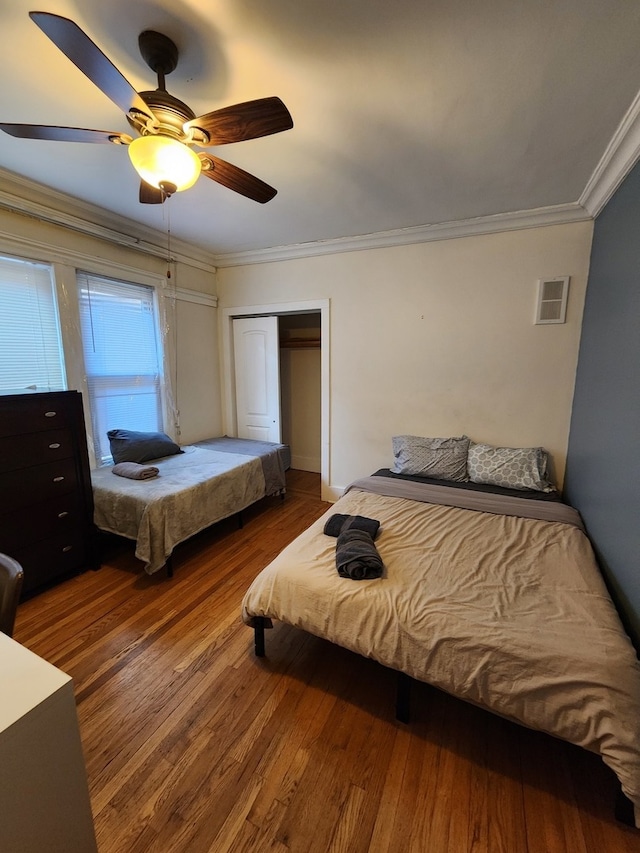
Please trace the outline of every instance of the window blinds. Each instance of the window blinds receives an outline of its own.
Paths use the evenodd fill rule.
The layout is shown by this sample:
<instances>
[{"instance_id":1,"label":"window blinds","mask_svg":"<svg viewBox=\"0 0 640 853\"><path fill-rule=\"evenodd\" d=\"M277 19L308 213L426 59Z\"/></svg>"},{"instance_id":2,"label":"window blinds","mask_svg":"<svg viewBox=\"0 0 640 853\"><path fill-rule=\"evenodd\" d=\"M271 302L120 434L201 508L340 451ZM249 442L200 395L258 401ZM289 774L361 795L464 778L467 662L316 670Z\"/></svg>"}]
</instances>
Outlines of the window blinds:
<instances>
[{"instance_id":1,"label":"window blinds","mask_svg":"<svg viewBox=\"0 0 640 853\"><path fill-rule=\"evenodd\" d=\"M46 265L24 260L0 257L0 391L21 393L26 390L57 391L66 389L66 381L60 335L58 315L51 268Z\"/></svg>"},{"instance_id":2,"label":"window blinds","mask_svg":"<svg viewBox=\"0 0 640 853\"><path fill-rule=\"evenodd\" d=\"M82 338L96 457L98 464L108 462L111 457L107 432L116 428L153 432L162 430L161 399L161 374L153 288L100 277L79 271L77 278Z\"/></svg>"}]
</instances>

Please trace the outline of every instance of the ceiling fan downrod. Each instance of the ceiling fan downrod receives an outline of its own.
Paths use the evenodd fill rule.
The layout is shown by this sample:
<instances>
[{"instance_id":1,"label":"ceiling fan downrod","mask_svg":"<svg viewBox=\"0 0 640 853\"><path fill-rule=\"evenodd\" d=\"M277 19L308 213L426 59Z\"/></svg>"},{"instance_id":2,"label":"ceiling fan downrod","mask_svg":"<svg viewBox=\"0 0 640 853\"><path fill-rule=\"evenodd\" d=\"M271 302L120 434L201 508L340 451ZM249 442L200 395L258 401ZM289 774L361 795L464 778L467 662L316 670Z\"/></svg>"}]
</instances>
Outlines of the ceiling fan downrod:
<instances>
[{"instance_id":1,"label":"ceiling fan downrod","mask_svg":"<svg viewBox=\"0 0 640 853\"><path fill-rule=\"evenodd\" d=\"M138 36L138 43L141 54L146 63L157 76L158 80L158 89L165 91L165 76L171 73L177 67L179 54L177 47L173 41L165 35L151 30L145 30Z\"/></svg>"}]
</instances>

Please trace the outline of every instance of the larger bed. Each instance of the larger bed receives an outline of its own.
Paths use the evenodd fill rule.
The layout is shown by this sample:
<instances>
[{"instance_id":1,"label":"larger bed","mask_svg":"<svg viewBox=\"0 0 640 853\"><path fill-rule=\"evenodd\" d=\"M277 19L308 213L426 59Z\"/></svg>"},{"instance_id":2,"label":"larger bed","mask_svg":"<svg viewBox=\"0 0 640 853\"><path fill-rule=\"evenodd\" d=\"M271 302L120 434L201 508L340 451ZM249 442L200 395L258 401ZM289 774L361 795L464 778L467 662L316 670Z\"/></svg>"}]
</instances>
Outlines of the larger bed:
<instances>
[{"instance_id":1,"label":"larger bed","mask_svg":"<svg viewBox=\"0 0 640 853\"><path fill-rule=\"evenodd\" d=\"M158 468L160 474L152 479L136 480L114 475L110 466L91 471L94 500L94 521L98 528L136 541L135 556L144 563L145 572L152 574L162 568L168 561L176 545L215 523L238 513L266 496L283 495L285 491L285 472L291 463L289 445L223 436L205 440L183 447L181 453L153 460L152 465Z\"/></svg>"},{"instance_id":2,"label":"larger bed","mask_svg":"<svg viewBox=\"0 0 640 853\"><path fill-rule=\"evenodd\" d=\"M242 605L242 620L256 629L256 637L271 620L279 620L326 639L518 723L548 733L599 754L618 777L624 794L633 805L636 826L640 826L640 666L601 576L578 513L558 500L539 499L497 488L466 487L419 482L383 471L353 483L342 498L259 574L246 593ZM336 539L323 533L326 523L336 514L369 518L381 522L375 545L385 566L382 578L358 581L338 576L336 569Z\"/></svg>"}]
</instances>

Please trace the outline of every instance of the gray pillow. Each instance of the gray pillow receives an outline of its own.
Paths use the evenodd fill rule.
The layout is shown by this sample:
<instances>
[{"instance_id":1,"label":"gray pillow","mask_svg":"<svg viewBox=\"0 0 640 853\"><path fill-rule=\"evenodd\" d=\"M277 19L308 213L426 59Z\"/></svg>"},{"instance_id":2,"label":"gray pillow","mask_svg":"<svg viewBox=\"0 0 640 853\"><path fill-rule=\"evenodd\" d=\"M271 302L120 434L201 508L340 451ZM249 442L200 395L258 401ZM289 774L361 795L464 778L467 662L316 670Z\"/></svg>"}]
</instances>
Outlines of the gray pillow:
<instances>
[{"instance_id":1,"label":"gray pillow","mask_svg":"<svg viewBox=\"0 0 640 853\"><path fill-rule=\"evenodd\" d=\"M470 444L467 464L469 477L472 482L488 484L514 489L550 492L555 490L548 478L548 454L542 447L524 448L495 447L483 444Z\"/></svg>"},{"instance_id":2,"label":"gray pillow","mask_svg":"<svg viewBox=\"0 0 640 853\"><path fill-rule=\"evenodd\" d=\"M123 429L114 429L107 432L114 463L129 462L143 463L151 460L185 452L163 432L141 432Z\"/></svg>"},{"instance_id":3,"label":"gray pillow","mask_svg":"<svg viewBox=\"0 0 640 853\"><path fill-rule=\"evenodd\" d=\"M470 440L467 436L444 438L429 438L410 435L392 436L394 461L391 471L395 473L461 482L467 481L467 459Z\"/></svg>"}]
</instances>

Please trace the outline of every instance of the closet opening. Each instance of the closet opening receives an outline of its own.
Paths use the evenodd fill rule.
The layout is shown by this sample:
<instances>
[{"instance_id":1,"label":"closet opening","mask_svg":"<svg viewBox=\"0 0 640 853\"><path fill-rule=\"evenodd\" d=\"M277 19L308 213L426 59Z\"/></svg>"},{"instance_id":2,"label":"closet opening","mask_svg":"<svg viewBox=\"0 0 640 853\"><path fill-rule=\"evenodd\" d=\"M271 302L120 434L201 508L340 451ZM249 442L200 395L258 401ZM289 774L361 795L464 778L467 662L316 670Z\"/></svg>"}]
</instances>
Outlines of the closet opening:
<instances>
[{"instance_id":1,"label":"closet opening","mask_svg":"<svg viewBox=\"0 0 640 853\"><path fill-rule=\"evenodd\" d=\"M222 326L223 372L225 391L224 425L226 434L280 441L289 445L291 452L291 469L309 475L308 479L318 480L318 487L323 500L334 500L329 487L329 301L320 301L223 309Z\"/></svg>"}]
</instances>

